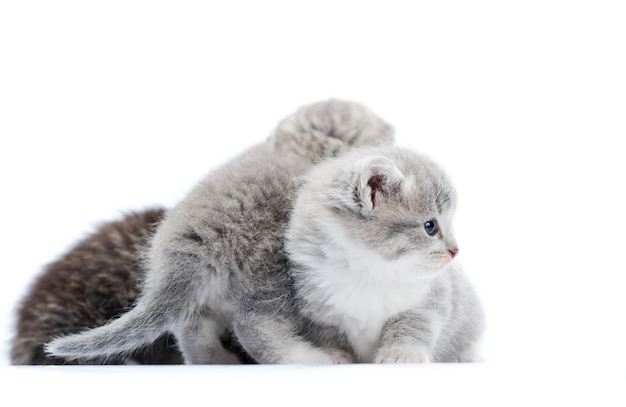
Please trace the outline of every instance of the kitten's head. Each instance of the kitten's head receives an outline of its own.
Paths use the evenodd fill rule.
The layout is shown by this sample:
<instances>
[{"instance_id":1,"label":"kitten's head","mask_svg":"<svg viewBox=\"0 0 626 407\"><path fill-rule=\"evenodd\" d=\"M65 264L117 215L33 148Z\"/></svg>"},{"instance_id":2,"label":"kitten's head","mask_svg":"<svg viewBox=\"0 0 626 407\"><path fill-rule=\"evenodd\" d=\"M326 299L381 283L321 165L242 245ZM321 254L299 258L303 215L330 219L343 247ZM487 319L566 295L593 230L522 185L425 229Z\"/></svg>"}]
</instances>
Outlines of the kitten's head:
<instances>
[{"instance_id":1,"label":"kitten's head","mask_svg":"<svg viewBox=\"0 0 626 407\"><path fill-rule=\"evenodd\" d=\"M393 128L368 108L358 103L334 99L332 99L304 106L280 122L270 139L276 149L291 151L303 156L316 159L323 157L333 156L351 146L369 146L389 144L393 141Z\"/></svg>"},{"instance_id":2,"label":"kitten's head","mask_svg":"<svg viewBox=\"0 0 626 407\"><path fill-rule=\"evenodd\" d=\"M439 166L427 158L412 151L395 147L356 150L330 162L322 171L313 171L308 181L315 182L311 177L329 177L332 181L319 184L313 188L319 193L317 199L323 209L319 221L329 224L338 225L346 240L352 240L368 251L376 253L386 260L403 263L416 270L431 274L442 269L450 263L459 250L452 230L452 220L456 203L456 193L448 178ZM323 227L332 233L331 228Z\"/></svg>"}]
</instances>

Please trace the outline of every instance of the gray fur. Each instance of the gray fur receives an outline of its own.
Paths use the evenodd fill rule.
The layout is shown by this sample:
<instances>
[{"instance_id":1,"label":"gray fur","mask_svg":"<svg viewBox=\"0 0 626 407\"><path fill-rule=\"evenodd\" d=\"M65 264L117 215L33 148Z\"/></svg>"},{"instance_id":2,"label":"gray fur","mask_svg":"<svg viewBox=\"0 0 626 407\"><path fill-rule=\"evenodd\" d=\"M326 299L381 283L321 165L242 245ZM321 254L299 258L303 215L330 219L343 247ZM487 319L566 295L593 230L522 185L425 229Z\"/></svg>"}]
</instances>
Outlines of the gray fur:
<instances>
[{"instance_id":1,"label":"gray fur","mask_svg":"<svg viewBox=\"0 0 626 407\"><path fill-rule=\"evenodd\" d=\"M128 353L170 331L176 336L187 363L236 363L235 357L224 350L218 338L233 324L235 333L252 356L261 363L321 361L338 362L346 360L344 353L318 349L304 339L291 335L291 324L281 324L280 318L254 326L254 314L248 311L270 310L274 316L285 308L284 315L291 316L291 283L283 247L284 236L296 186L295 178L301 175L320 159L334 156L352 146L377 145L392 142L391 127L364 107L354 103L333 100L304 107L280 123L271 137L209 175L194 188L185 199L168 213L153 239L149 250L146 279L141 296L132 310L107 325L75 335L55 339L46 346L47 353L69 359L87 359ZM278 331L281 326L285 334L280 338L287 346L313 356L300 358L297 352L270 352L271 346L254 345L262 342L262 335L255 336L259 330L265 330L267 336Z\"/></svg>"},{"instance_id":2,"label":"gray fur","mask_svg":"<svg viewBox=\"0 0 626 407\"><path fill-rule=\"evenodd\" d=\"M295 291L294 321L309 321L299 326L305 337L320 347L331 346L348 353L358 362L463 362L480 360L477 348L483 328L482 310L477 297L465 275L452 261L458 250L452 227L452 219L456 203L456 193L448 178L438 166L426 157L402 148L386 147L358 150L320 164L309 173L296 201L286 236L286 244ZM423 223L432 219L439 221L439 234L428 236Z\"/></svg>"}]
</instances>

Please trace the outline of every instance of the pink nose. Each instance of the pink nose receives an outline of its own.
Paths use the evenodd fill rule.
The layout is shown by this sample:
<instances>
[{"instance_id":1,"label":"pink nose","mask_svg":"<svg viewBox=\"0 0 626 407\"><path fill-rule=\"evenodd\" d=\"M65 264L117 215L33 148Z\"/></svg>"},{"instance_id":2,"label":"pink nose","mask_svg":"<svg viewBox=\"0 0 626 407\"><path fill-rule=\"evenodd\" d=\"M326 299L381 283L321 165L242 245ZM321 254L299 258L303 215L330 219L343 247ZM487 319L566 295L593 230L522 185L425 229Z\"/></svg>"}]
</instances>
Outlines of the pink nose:
<instances>
[{"instance_id":1,"label":"pink nose","mask_svg":"<svg viewBox=\"0 0 626 407\"><path fill-rule=\"evenodd\" d=\"M458 248L454 247L450 248L448 248L448 251L452 258L454 258L457 254L459 250Z\"/></svg>"}]
</instances>

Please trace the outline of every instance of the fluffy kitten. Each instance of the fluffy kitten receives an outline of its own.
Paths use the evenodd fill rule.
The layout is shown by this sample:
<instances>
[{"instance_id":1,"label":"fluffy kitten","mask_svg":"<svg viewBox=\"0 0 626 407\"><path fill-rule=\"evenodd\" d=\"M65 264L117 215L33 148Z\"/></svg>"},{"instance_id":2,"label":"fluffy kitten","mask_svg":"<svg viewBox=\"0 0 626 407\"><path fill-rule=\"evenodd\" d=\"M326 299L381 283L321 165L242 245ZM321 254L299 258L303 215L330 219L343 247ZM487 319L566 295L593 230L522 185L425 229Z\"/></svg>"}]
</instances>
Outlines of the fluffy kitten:
<instances>
[{"instance_id":1,"label":"fluffy kitten","mask_svg":"<svg viewBox=\"0 0 626 407\"><path fill-rule=\"evenodd\" d=\"M164 209L152 209L126 215L122 219L104 224L91 234L79 242L58 260L48 265L27 292L17 311L16 335L12 342L11 361L15 365L30 364L63 364L72 362L61 358L54 358L44 354L43 345L54 337L98 326L126 311L137 298L141 276L139 264L141 252L149 235L153 233L164 214ZM130 355L99 360L83 361L83 363L180 363L182 359L170 335L163 335L152 344L138 349Z\"/></svg>"},{"instance_id":2,"label":"fluffy kitten","mask_svg":"<svg viewBox=\"0 0 626 407\"><path fill-rule=\"evenodd\" d=\"M141 296L132 310L108 324L81 334L56 339L46 346L47 353L76 360L125 354L153 341L166 332L174 332L187 363L233 363L237 360L222 347L220 337L232 324L238 339L248 330L247 313L252 304L277 310L289 303L290 284L286 257L282 250L286 226L296 184L294 178L301 175L320 159L334 156L352 146L378 145L392 142L392 131L389 125L360 104L332 100L304 107L281 122L269 140L251 149L205 178L185 199L168 213L153 239L148 254L148 270ZM294 347L308 352L285 353L285 357L265 358L263 353L251 354L260 363L305 362L333 363L351 359L343 352L316 348L296 338Z\"/></svg>"},{"instance_id":3,"label":"fluffy kitten","mask_svg":"<svg viewBox=\"0 0 626 407\"><path fill-rule=\"evenodd\" d=\"M456 201L456 193L448 178L439 167L426 157L401 148L379 148L365 151L359 151L325 162L311 171L299 193L286 235L286 245L295 292L295 321L305 321L298 326L303 335L319 346L342 348L360 362L463 362L479 360L475 347L483 329L482 309L475 294L465 275L452 262L459 249L451 227ZM269 339L268 343L279 344L279 339Z\"/></svg>"}]
</instances>

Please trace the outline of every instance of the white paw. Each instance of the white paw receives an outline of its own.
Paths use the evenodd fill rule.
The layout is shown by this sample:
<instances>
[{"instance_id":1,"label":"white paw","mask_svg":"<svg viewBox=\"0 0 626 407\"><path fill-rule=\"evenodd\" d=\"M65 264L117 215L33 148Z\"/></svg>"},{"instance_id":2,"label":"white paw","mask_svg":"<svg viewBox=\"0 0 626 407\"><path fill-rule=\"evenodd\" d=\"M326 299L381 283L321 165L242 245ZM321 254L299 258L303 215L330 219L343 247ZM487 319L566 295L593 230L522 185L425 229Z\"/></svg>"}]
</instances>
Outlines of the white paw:
<instances>
[{"instance_id":1,"label":"white paw","mask_svg":"<svg viewBox=\"0 0 626 407\"><path fill-rule=\"evenodd\" d=\"M457 361L461 363L476 363L485 362L479 350L474 346L469 346L461 352L457 357Z\"/></svg>"},{"instance_id":2,"label":"white paw","mask_svg":"<svg viewBox=\"0 0 626 407\"><path fill-rule=\"evenodd\" d=\"M348 353L335 349L325 349L309 346L301 346L287 353L280 363L291 364L338 364L353 363L353 358Z\"/></svg>"},{"instance_id":3,"label":"white paw","mask_svg":"<svg viewBox=\"0 0 626 407\"><path fill-rule=\"evenodd\" d=\"M354 362L354 358L348 353L341 350L335 349L328 349L328 353L329 353L333 361L333 364L349 364Z\"/></svg>"},{"instance_id":4,"label":"white paw","mask_svg":"<svg viewBox=\"0 0 626 407\"><path fill-rule=\"evenodd\" d=\"M427 352L421 348L413 347L403 347L401 348L393 348L380 350L377 354L374 360L375 363L430 363L430 358Z\"/></svg>"}]
</instances>

